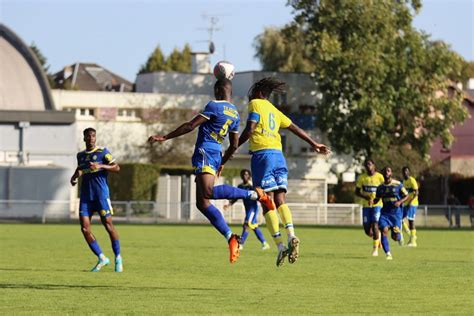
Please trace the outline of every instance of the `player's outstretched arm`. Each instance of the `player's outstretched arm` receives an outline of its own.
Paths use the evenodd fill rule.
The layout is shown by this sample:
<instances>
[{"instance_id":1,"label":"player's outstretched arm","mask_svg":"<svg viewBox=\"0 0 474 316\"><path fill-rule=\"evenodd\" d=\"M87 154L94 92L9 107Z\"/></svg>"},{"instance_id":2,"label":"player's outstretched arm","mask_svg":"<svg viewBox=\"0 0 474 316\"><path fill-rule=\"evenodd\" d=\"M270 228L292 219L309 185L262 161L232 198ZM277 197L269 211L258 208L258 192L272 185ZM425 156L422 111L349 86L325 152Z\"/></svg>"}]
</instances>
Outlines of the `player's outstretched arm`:
<instances>
[{"instance_id":1,"label":"player's outstretched arm","mask_svg":"<svg viewBox=\"0 0 474 316\"><path fill-rule=\"evenodd\" d=\"M77 168L76 169L70 180L71 185L74 186L77 184L78 180L79 177L82 176L82 171Z\"/></svg>"},{"instance_id":2,"label":"player's outstretched arm","mask_svg":"<svg viewBox=\"0 0 474 316\"><path fill-rule=\"evenodd\" d=\"M288 128L291 132L308 143L308 145L309 143L315 152L322 154L327 155L331 154L331 150L325 145L324 144L320 144L315 141L303 130L296 125L296 124L292 123Z\"/></svg>"},{"instance_id":3,"label":"player's outstretched arm","mask_svg":"<svg viewBox=\"0 0 474 316\"><path fill-rule=\"evenodd\" d=\"M167 140L181 136L190 132L203 123L207 121L207 120L208 119L201 115L198 115L195 117L190 121L184 123L168 134L163 136L161 135L157 135L151 136L147 139L149 143L153 143L158 141L162 142Z\"/></svg>"}]
</instances>

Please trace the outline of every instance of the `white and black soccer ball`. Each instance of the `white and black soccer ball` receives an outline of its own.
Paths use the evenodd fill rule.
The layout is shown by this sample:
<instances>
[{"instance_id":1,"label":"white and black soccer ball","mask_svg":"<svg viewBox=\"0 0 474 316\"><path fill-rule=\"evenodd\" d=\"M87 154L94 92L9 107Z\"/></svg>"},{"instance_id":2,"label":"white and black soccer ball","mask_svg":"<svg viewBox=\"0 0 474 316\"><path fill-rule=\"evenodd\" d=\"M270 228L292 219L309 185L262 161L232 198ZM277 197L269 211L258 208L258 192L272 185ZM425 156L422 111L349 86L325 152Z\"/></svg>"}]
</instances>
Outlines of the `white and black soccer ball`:
<instances>
[{"instance_id":1,"label":"white and black soccer ball","mask_svg":"<svg viewBox=\"0 0 474 316\"><path fill-rule=\"evenodd\" d=\"M214 67L213 72L216 79L223 79L225 78L229 80L232 80L235 74L235 68L233 64L227 61L218 61Z\"/></svg>"}]
</instances>

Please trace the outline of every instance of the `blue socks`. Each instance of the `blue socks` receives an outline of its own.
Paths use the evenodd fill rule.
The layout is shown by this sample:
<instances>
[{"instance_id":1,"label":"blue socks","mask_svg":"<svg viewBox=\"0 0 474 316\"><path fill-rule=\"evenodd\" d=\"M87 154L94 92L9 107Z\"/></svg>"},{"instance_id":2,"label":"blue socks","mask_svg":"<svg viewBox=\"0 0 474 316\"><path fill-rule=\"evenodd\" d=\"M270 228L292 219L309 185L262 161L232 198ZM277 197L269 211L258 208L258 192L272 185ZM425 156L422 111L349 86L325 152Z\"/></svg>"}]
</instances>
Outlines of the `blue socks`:
<instances>
[{"instance_id":1,"label":"blue socks","mask_svg":"<svg viewBox=\"0 0 474 316\"><path fill-rule=\"evenodd\" d=\"M386 253L390 252L389 244L389 240L388 240L387 236L386 236L382 234L382 236L381 240L382 246L385 252Z\"/></svg>"},{"instance_id":2,"label":"blue socks","mask_svg":"<svg viewBox=\"0 0 474 316\"><path fill-rule=\"evenodd\" d=\"M212 199L249 199L252 191L242 189L228 185L218 185L220 186L215 186L213 189L213 195Z\"/></svg>"},{"instance_id":3,"label":"blue socks","mask_svg":"<svg viewBox=\"0 0 474 316\"><path fill-rule=\"evenodd\" d=\"M246 229L244 229L241 236L240 240L240 244L242 244L242 246L245 242L249 234L249 231Z\"/></svg>"},{"instance_id":4,"label":"blue socks","mask_svg":"<svg viewBox=\"0 0 474 316\"><path fill-rule=\"evenodd\" d=\"M97 257L99 257L102 253L102 251L99 245L96 240L95 240L88 244L90 248Z\"/></svg>"},{"instance_id":5,"label":"blue socks","mask_svg":"<svg viewBox=\"0 0 474 316\"><path fill-rule=\"evenodd\" d=\"M224 218L220 212L215 206L211 204L203 213L208 219L215 228L228 240L229 240L232 235L232 231L231 230L227 224Z\"/></svg>"},{"instance_id":6,"label":"blue socks","mask_svg":"<svg viewBox=\"0 0 474 316\"><path fill-rule=\"evenodd\" d=\"M256 235L258 239L262 244L266 242L265 238L264 238L263 234L259 228L258 227L254 229L255 235Z\"/></svg>"},{"instance_id":7,"label":"blue socks","mask_svg":"<svg viewBox=\"0 0 474 316\"><path fill-rule=\"evenodd\" d=\"M119 240L112 240L112 248L116 258L118 256L120 255L120 244Z\"/></svg>"}]
</instances>

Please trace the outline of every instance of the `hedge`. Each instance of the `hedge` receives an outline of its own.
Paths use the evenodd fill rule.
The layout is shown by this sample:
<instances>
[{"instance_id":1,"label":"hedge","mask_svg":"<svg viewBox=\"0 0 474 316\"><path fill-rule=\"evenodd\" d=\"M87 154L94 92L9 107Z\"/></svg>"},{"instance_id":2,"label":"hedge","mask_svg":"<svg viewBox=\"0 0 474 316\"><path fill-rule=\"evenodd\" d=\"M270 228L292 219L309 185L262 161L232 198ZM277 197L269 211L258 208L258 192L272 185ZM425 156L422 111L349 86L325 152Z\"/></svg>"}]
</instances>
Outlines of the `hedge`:
<instances>
[{"instance_id":1,"label":"hedge","mask_svg":"<svg viewBox=\"0 0 474 316\"><path fill-rule=\"evenodd\" d=\"M110 173L108 181L111 193L111 199L117 201L141 200L152 201L155 199L158 188L158 176L166 174L176 176L183 175L188 176L193 174L193 168L189 166L175 165L166 165L160 166L156 164L124 163L119 165L121 169L119 173ZM230 183L234 177L240 177L240 168L225 167L222 174L226 183Z\"/></svg>"}]
</instances>

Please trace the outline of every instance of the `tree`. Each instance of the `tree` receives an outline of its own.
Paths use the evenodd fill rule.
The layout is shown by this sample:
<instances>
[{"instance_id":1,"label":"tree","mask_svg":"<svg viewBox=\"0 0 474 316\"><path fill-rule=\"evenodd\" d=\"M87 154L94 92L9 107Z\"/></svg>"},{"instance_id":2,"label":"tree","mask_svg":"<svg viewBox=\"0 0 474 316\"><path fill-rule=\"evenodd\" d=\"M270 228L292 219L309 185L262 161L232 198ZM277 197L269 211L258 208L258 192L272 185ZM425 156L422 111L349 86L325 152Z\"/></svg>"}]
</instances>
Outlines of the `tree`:
<instances>
[{"instance_id":1,"label":"tree","mask_svg":"<svg viewBox=\"0 0 474 316\"><path fill-rule=\"evenodd\" d=\"M139 74L160 71L174 71L187 73L191 73L191 49L189 45L190 44L186 44L181 52L176 47L166 59L158 45L153 52L149 57L146 64L142 65L139 71Z\"/></svg>"},{"instance_id":2,"label":"tree","mask_svg":"<svg viewBox=\"0 0 474 316\"><path fill-rule=\"evenodd\" d=\"M50 65L48 64L47 63L47 59L33 41L30 46L30 48L33 52L37 58L47 78L51 88L55 87L55 83L49 70Z\"/></svg>"},{"instance_id":3,"label":"tree","mask_svg":"<svg viewBox=\"0 0 474 316\"><path fill-rule=\"evenodd\" d=\"M298 28L293 25L289 25L280 29L271 27L265 28L264 32L255 38L254 43L254 47L256 51L255 57L259 59L262 65L262 70L267 71L294 72L310 72L314 71L314 65L308 58L309 54L309 50L304 41L303 34Z\"/></svg>"},{"instance_id":4,"label":"tree","mask_svg":"<svg viewBox=\"0 0 474 316\"><path fill-rule=\"evenodd\" d=\"M158 45L149 57L146 63L142 65L139 71L139 74L160 71L166 71L168 70L167 65L166 65L164 56L159 45Z\"/></svg>"},{"instance_id":5,"label":"tree","mask_svg":"<svg viewBox=\"0 0 474 316\"><path fill-rule=\"evenodd\" d=\"M393 147L417 151L422 158L426 157L433 141L439 137L447 147L453 139L450 129L457 123L463 121L467 115L466 109L461 105L461 94L448 95L449 74L460 74L462 59L444 43L431 41L428 35L418 31L412 25L413 15L420 11L421 5L419 0L394 1L390 0L370 1L349 0L341 1L319 0L295 0L291 2L296 14L293 26L301 31L309 52L308 57L313 63L316 70L314 78L322 95L321 103L317 107L318 125L321 130L326 132L333 148L339 152L352 154L357 158L371 156L386 157Z\"/></svg>"},{"instance_id":6,"label":"tree","mask_svg":"<svg viewBox=\"0 0 474 316\"><path fill-rule=\"evenodd\" d=\"M186 73L191 73L191 51L190 47L187 43L182 51L179 51L176 47L166 60L166 64L168 69L169 70Z\"/></svg>"},{"instance_id":7,"label":"tree","mask_svg":"<svg viewBox=\"0 0 474 316\"><path fill-rule=\"evenodd\" d=\"M464 61L463 63L460 78L459 76L458 81L460 81L465 85L470 78L474 78L474 61Z\"/></svg>"}]
</instances>

